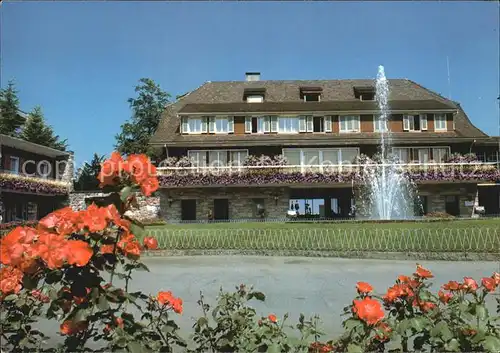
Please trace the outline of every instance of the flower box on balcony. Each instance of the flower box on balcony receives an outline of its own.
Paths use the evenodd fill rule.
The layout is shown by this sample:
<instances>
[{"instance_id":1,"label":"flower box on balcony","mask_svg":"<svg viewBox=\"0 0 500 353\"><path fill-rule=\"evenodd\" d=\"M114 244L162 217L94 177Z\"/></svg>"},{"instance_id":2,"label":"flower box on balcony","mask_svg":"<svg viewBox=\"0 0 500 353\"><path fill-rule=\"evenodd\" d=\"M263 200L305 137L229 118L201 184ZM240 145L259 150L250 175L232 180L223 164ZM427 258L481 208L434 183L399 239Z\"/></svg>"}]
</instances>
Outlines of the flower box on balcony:
<instances>
[{"instance_id":1,"label":"flower box on balcony","mask_svg":"<svg viewBox=\"0 0 500 353\"><path fill-rule=\"evenodd\" d=\"M55 180L24 176L22 175L6 173L0 173L0 189L22 192L41 194L68 194L70 183Z\"/></svg>"}]
</instances>

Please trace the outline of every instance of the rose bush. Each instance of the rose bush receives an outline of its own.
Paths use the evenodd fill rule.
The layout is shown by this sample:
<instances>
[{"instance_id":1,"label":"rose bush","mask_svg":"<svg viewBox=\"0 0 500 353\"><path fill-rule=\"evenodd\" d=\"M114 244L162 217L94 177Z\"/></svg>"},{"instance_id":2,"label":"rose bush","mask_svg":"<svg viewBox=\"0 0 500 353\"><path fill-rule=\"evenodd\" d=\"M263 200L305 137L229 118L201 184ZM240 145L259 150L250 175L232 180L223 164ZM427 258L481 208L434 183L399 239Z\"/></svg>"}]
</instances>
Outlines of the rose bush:
<instances>
[{"instance_id":1,"label":"rose bush","mask_svg":"<svg viewBox=\"0 0 500 353\"><path fill-rule=\"evenodd\" d=\"M287 316L281 318L272 313L260 318L250 302L254 300L265 301L265 295L241 284L234 293L221 292L214 306L209 305L202 295L199 301L201 316L193 326L194 331L188 342L181 337L174 317L183 313L183 300L167 290L154 294L129 291L133 271L144 271L148 268L140 261L142 250L155 250L159 245L153 237L143 237L142 227L124 215L133 204L138 191L149 197L158 187L155 168L145 156L132 155L125 159L114 152L110 159L103 163L99 177L101 184L110 194L107 205L92 205L81 211L64 208L46 216L33 227L19 226L0 239L0 312L2 319L0 330L2 350L16 352L124 352L315 352L382 352L387 351L408 352L417 350L433 352L464 351L500 352L500 301L495 314L486 308L486 298L500 287L500 274L496 273L477 282L468 276L462 282L450 281L442 286L437 293L431 292L429 282L434 274L419 265L413 275L400 275L394 285L380 295L370 283L358 282L354 301L343 310L347 317L343 323L345 331L339 338L328 340L320 330L318 316L307 320L301 315L297 324L289 325ZM58 322L61 344L44 345L48 335L42 329L42 319Z\"/></svg>"}]
</instances>

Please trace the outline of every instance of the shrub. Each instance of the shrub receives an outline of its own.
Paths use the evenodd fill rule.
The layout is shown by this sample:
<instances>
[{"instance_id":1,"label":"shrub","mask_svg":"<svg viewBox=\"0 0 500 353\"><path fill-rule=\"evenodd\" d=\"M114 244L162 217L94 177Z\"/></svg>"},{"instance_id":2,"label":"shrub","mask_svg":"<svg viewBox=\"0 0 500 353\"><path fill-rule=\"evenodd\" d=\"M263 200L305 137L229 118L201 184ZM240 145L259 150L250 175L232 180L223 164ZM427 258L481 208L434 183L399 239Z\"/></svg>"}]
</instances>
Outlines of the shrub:
<instances>
[{"instance_id":1,"label":"shrub","mask_svg":"<svg viewBox=\"0 0 500 353\"><path fill-rule=\"evenodd\" d=\"M429 212L429 213L425 215L425 217L430 218L453 218L455 217L445 212Z\"/></svg>"}]
</instances>

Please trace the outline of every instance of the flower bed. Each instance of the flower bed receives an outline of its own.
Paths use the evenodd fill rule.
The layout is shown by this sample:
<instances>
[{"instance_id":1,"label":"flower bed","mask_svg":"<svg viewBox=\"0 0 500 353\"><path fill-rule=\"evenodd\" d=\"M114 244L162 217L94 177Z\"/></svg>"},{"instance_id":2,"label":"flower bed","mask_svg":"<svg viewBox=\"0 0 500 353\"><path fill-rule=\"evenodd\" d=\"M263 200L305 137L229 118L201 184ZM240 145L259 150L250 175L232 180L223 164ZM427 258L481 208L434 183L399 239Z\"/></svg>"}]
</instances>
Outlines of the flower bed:
<instances>
[{"instance_id":1,"label":"flower bed","mask_svg":"<svg viewBox=\"0 0 500 353\"><path fill-rule=\"evenodd\" d=\"M48 194L69 194L69 184L61 181L29 177L12 174L0 173L0 189L7 190Z\"/></svg>"}]
</instances>

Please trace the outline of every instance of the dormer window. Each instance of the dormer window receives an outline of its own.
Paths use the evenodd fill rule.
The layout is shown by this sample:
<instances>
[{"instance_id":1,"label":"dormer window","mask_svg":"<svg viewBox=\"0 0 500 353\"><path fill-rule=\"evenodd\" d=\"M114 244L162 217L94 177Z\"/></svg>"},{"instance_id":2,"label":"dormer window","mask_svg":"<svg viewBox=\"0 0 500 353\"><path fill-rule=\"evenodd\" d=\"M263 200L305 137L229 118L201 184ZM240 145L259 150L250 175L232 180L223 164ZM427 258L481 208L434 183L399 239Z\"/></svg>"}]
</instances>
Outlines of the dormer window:
<instances>
[{"instance_id":1,"label":"dormer window","mask_svg":"<svg viewBox=\"0 0 500 353\"><path fill-rule=\"evenodd\" d=\"M265 98L261 95L251 95L246 97L246 102L249 103L262 103L264 99Z\"/></svg>"},{"instance_id":2,"label":"dormer window","mask_svg":"<svg viewBox=\"0 0 500 353\"><path fill-rule=\"evenodd\" d=\"M248 103L260 103L264 102L265 94L265 88L249 88L244 90L243 100Z\"/></svg>"},{"instance_id":3,"label":"dormer window","mask_svg":"<svg viewBox=\"0 0 500 353\"><path fill-rule=\"evenodd\" d=\"M363 101L373 101L375 98L375 88L370 86L367 86L363 87L354 87L354 94L355 98L360 100Z\"/></svg>"},{"instance_id":4,"label":"dormer window","mask_svg":"<svg viewBox=\"0 0 500 353\"><path fill-rule=\"evenodd\" d=\"M321 97L322 89L321 87L301 87L300 90L300 98L306 102L317 102L321 101Z\"/></svg>"}]
</instances>

